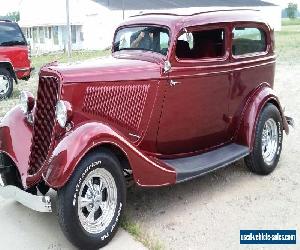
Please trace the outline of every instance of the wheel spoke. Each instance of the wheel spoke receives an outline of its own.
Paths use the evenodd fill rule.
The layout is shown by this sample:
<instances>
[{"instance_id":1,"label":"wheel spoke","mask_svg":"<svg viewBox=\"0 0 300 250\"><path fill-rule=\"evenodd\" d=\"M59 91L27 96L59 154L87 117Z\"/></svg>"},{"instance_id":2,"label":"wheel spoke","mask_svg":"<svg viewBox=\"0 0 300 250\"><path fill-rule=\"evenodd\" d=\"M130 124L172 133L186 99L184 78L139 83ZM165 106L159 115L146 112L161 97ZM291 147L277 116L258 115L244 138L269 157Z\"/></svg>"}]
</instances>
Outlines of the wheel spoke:
<instances>
[{"instance_id":1,"label":"wheel spoke","mask_svg":"<svg viewBox=\"0 0 300 250\"><path fill-rule=\"evenodd\" d=\"M90 179L87 184L88 187L91 194L94 194L94 189L92 181L92 179Z\"/></svg>"},{"instance_id":2,"label":"wheel spoke","mask_svg":"<svg viewBox=\"0 0 300 250\"><path fill-rule=\"evenodd\" d=\"M80 207L81 208L88 207L91 203L92 205L92 200L88 198L84 197L80 197L79 201Z\"/></svg>"},{"instance_id":3,"label":"wheel spoke","mask_svg":"<svg viewBox=\"0 0 300 250\"><path fill-rule=\"evenodd\" d=\"M96 210L94 207L90 212L87 218L87 220L89 223L93 223L95 220L95 214Z\"/></svg>"}]
</instances>

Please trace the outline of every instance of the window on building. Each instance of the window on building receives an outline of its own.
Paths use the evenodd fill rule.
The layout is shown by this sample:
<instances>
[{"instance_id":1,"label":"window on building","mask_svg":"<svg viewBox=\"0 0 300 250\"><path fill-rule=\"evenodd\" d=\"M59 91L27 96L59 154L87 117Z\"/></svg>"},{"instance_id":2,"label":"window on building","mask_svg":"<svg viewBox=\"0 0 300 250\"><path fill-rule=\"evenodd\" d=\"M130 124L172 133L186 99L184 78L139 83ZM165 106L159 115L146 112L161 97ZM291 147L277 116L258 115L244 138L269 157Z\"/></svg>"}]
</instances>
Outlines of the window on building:
<instances>
[{"instance_id":1,"label":"window on building","mask_svg":"<svg viewBox=\"0 0 300 250\"><path fill-rule=\"evenodd\" d=\"M48 38L51 39L52 39L52 28L50 27L48 27Z\"/></svg>"},{"instance_id":2,"label":"window on building","mask_svg":"<svg viewBox=\"0 0 300 250\"><path fill-rule=\"evenodd\" d=\"M264 52L266 49L266 37L265 32L261 29L256 28L240 27L235 27L233 31L233 40L232 51L233 55L242 55L255 53Z\"/></svg>"},{"instance_id":3,"label":"window on building","mask_svg":"<svg viewBox=\"0 0 300 250\"><path fill-rule=\"evenodd\" d=\"M176 56L180 59L194 59L213 58L217 58L225 56L225 29L212 29L208 30L194 31L190 32L184 31L182 35L178 39L176 47Z\"/></svg>"},{"instance_id":4,"label":"window on building","mask_svg":"<svg viewBox=\"0 0 300 250\"><path fill-rule=\"evenodd\" d=\"M39 39L40 43L45 43L45 32L44 27L39 27Z\"/></svg>"},{"instance_id":5,"label":"window on building","mask_svg":"<svg viewBox=\"0 0 300 250\"><path fill-rule=\"evenodd\" d=\"M77 41L77 34L76 29L77 27L73 25L71 27L71 32L72 42L74 45Z\"/></svg>"},{"instance_id":6,"label":"window on building","mask_svg":"<svg viewBox=\"0 0 300 250\"><path fill-rule=\"evenodd\" d=\"M82 26L81 25L79 29L80 35L80 41L83 42L84 40L84 34L82 30Z\"/></svg>"},{"instance_id":7,"label":"window on building","mask_svg":"<svg viewBox=\"0 0 300 250\"><path fill-rule=\"evenodd\" d=\"M53 40L55 45L58 45L59 44L58 33L58 26L54 26L53 29Z\"/></svg>"},{"instance_id":8,"label":"window on building","mask_svg":"<svg viewBox=\"0 0 300 250\"><path fill-rule=\"evenodd\" d=\"M37 33L37 27L34 27L33 30L33 42L36 43L38 42L38 33L37 35L38 31Z\"/></svg>"}]
</instances>

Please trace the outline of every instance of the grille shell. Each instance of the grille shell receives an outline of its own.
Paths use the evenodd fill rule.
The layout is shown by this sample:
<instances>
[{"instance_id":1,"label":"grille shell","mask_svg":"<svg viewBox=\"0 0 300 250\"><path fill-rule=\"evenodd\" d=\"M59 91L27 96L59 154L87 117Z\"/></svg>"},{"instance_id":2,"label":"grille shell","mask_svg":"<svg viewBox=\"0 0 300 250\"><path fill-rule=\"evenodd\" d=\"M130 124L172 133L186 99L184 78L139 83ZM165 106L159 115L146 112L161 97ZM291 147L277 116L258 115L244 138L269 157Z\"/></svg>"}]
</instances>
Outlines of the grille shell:
<instances>
[{"instance_id":1,"label":"grille shell","mask_svg":"<svg viewBox=\"0 0 300 250\"><path fill-rule=\"evenodd\" d=\"M137 84L133 85L126 84L122 85L105 86L97 87L88 87L85 94L82 111L94 115L103 117L109 120L129 129L137 130L139 129L148 94L150 88L150 84Z\"/></svg>"},{"instance_id":2,"label":"grille shell","mask_svg":"<svg viewBox=\"0 0 300 250\"><path fill-rule=\"evenodd\" d=\"M47 158L52 142L55 123L55 110L56 104L58 100L59 88L59 79L55 77L45 77L41 76L39 80L39 84L35 111L34 120L32 142L31 147L31 151L29 159L29 165L28 174L31 175L37 173L44 163Z\"/></svg>"}]
</instances>

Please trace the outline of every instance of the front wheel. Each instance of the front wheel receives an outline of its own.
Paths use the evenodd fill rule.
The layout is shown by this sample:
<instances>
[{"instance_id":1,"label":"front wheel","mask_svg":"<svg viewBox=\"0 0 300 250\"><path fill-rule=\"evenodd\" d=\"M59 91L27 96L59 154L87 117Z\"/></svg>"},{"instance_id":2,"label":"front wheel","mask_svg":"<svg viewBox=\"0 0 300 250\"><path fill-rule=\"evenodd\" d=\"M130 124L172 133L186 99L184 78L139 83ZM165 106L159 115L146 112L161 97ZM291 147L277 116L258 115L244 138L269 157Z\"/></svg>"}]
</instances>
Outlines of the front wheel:
<instances>
[{"instance_id":1,"label":"front wheel","mask_svg":"<svg viewBox=\"0 0 300 250\"><path fill-rule=\"evenodd\" d=\"M283 134L282 121L280 113L276 106L271 104L267 104L262 111L259 117L255 133L255 137L254 146L252 151L250 155L245 158L245 162L248 168L253 172L262 175L266 175L272 172L276 167L278 163L280 157L282 146L282 140Z\"/></svg>"},{"instance_id":2,"label":"front wheel","mask_svg":"<svg viewBox=\"0 0 300 250\"><path fill-rule=\"evenodd\" d=\"M8 98L12 95L13 89L13 78L11 74L8 70L1 68L0 69L0 100L3 100Z\"/></svg>"},{"instance_id":3,"label":"front wheel","mask_svg":"<svg viewBox=\"0 0 300 250\"><path fill-rule=\"evenodd\" d=\"M89 154L82 160L66 185L58 191L58 215L60 224L63 231L66 236L73 244L81 249L98 249L106 245L112 239L116 232L119 224L119 221L124 209L126 200L126 188L124 176L118 159L109 151L101 150L101 152L94 152Z\"/></svg>"}]
</instances>

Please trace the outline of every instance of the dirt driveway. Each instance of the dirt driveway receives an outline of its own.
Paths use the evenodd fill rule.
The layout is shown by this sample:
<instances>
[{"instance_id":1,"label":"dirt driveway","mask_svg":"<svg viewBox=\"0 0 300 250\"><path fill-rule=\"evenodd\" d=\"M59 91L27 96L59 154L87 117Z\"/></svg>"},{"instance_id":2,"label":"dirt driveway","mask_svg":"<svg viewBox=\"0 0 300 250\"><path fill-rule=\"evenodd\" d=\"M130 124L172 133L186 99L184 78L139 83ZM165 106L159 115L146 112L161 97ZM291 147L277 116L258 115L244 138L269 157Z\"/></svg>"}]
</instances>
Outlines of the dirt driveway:
<instances>
[{"instance_id":1,"label":"dirt driveway","mask_svg":"<svg viewBox=\"0 0 300 250\"><path fill-rule=\"evenodd\" d=\"M262 177L250 173L242 161L216 172L189 182L172 187L148 190L136 189L130 191L128 202L128 217L136 222L155 239L160 240L166 249L250 249L248 246L241 247L239 243L239 229L298 229L298 238L300 227L300 65L285 65L277 65L276 90L280 97L282 103L286 108L286 113L296 119L296 130L291 129L290 135L284 137L284 146L281 159L277 169L271 175ZM299 240L297 246L284 247L284 249L299 249ZM251 249L271 249L260 245ZM273 249L283 249L279 245Z\"/></svg>"}]
</instances>

